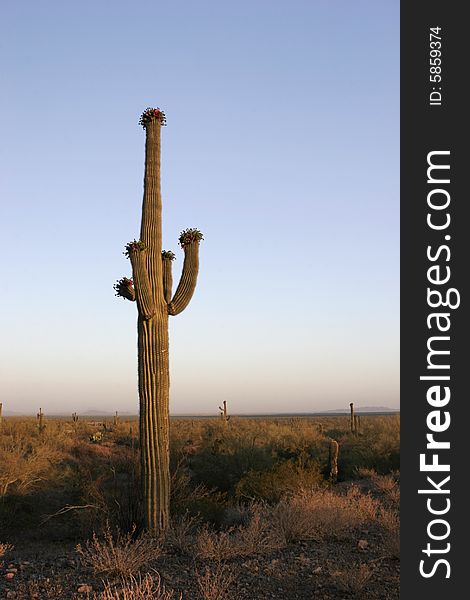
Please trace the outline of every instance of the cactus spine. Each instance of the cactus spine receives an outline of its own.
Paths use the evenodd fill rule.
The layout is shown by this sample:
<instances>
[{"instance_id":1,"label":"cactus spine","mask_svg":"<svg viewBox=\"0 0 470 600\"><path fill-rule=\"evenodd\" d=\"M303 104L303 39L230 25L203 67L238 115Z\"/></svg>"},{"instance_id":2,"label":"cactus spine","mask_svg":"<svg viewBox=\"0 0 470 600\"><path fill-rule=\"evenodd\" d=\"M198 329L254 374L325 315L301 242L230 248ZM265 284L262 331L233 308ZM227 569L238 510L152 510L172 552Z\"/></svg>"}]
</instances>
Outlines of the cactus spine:
<instances>
[{"instance_id":1,"label":"cactus spine","mask_svg":"<svg viewBox=\"0 0 470 600\"><path fill-rule=\"evenodd\" d=\"M167 528L169 519L170 478L169 469L169 360L168 323L169 315L176 315L183 311L191 300L196 284L199 262L199 243L203 235L196 229L188 229L182 232L179 241L185 256L181 278L175 293L172 298L172 260L176 257L171 251L162 251L162 205L160 187L160 160L161 126L165 124L165 114L159 109L148 108L142 115L140 122L146 132L144 188L140 239L127 244L125 254L129 257L132 267L132 279L124 277L115 284L116 295L136 302L138 313L138 379L140 410L141 477L145 524L146 528L155 535Z\"/></svg>"}]
</instances>

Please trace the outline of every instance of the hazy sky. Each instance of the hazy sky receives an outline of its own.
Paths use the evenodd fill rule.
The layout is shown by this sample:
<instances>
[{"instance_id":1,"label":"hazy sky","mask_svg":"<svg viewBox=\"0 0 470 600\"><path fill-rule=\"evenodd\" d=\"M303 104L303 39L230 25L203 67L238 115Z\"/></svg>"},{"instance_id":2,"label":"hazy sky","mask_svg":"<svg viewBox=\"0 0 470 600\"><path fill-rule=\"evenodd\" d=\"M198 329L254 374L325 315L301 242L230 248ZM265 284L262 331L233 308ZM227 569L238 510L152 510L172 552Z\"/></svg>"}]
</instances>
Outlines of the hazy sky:
<instances>
[{"instance_id":1,"label":"hazy sky","mask_svg":"<svg viewBox=\"0 0 470 600\"><path fill-rule=\"evenodd\" d=\"M335 0L141 1L3 0L0 30L2 95L0 99L2 290L0 294L0 400L9 411L81 412L90 409L137 411L136 306L114 296L113 283L131 271L123 252L125 243L139 236L145 135L137 120L147 106L159 106L166 112L168 125L162 132L162 173L164 248L175 250L174 279L177 284L183 255L176 242L182 229L196 226L204 232L197 289L189 308L170 320L171 413L213 413L224 398L233 413L318 410L363 405L399 406L399 0Z\"/></svg>"}]
</instances>

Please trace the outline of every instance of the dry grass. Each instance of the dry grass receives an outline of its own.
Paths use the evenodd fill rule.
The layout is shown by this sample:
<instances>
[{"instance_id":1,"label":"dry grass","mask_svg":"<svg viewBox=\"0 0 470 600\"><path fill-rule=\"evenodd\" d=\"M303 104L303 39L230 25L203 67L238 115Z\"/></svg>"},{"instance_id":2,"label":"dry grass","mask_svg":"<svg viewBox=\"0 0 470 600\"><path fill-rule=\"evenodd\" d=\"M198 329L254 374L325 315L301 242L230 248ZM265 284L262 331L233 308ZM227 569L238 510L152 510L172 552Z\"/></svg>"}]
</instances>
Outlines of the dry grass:
<instances>
[{"instance_id":1,"label":"dry grass","mask_svg":"<svg viewBox=\"0 0 470 600\"><path fill-rule=\"evenodd\" d=\"M262 505L255 504L251 508L251 518L245 526L239 526L236 532L236 543L239 550L239 555L245 556L256 554L266 554L282 546L278 537L273 530L270 520L269 509Z\"/></svg>"},{"instance_id":2,"label":"dry grass","mask_svg":"<svg viewBox=\"0 0 470 600\"><path fill-rule=\"evenodd\" d=\"M194 551L196 557L203 560L221 561L233 558L238 555L238 546L234 538L233 529L227 531L215 532L206 525L201 529L197 535Z\"/></svg>"},{"instance_id":3,"label":"dry grass","mask_svg":"<svg viewBox=\"0 0 470 600\"><path fill-rule=\"evenodd\" d=\"M382 494L387 501L394 507L398 508L400 500L400 491L399 482L395 473L390 475L375 475L372 479L374 485L378 492Z\"/></svg>"},{"instance_id":4,"label":"dry grass","mask_svg":"<svg viewBox=\"0 0 470 600\"><path fill-rule=\"evenodd\" d=\"M199 523L199 519L188 514L186 514L181 517L172 519L171 525L165 535L165 541L173 548L184 554L190 553L196 541L196 534Z\"/></svg>"},{"instance_id":5,"label":"dry grass","mask_svg":"<svg viewBox=\"0 0 470 600\"><path fill-rule=\"evenodd\" d=\"M161 542L146 535L135 537L135 527L131 532L124 534L119 533L114 537L108 525L101 540L94 532L92 540L87 541L85 548L78 544L76 550L84 567L91 569L94 573L110 575L127 576L134 576L141 568L159 557L161 553Z\"/></svg>"},{"instance_id":6,"label":"dry grass","mask_svg":"<svg viewBox=\"0 0 470 600\"><path fill-rule=\"evenodd\" d=\"M2 557L8 552L12 550L13 550L14 546L8 543L4 543L0 542L0 558Z\"/></svg>"},{"instance_id":7,"label":"dry grass","mask_svg":"<svg viewBox=\"0 0 470 600\"><path fill-rule=\"evenodd\" d=\"M395 508L398 509L400 504L400 488L401 487L397 486L385 492L388 499Z\"/></svg>"},{"instance_id":8,"label":"dry grass","mask_svg":"<svg viewBox=\"0 0 470 600\"><path fill-rule=\"evenodd\" d=\"M214 567L210 567L206 566L204 573L196 572L196 579L200 594L203 600L227 600L232 597L230 589L235 579L235 575L226 567L228 566L218 561Z\"/></svg>"},{"instance_id":9,"label":"dry grass","mask_svg":"<svg viewBox=\"0 0 470 600\"><path fill-rule=\"evenodd\" d=\"M10 487L14 488L15 492L21 494L27 493L43 480L52 469L52 467L62 456L60 452L54 448L46 444L39 444L35 447L28 441L22 440L9 443L3 443L0 447L0 463L2 466L0 473L0 497L6 495Z\"/></svg>"},{"instance_id":10,"label":"dry grass","mask_svg":"<svg viewBox=\"0 0 470 600\"><path fill-rule=\"evenodd\" d=\"M375 566L372 566L362 563L347 570L337 571L333 571L331 575L338 589L344 592L357 596L362 597L361 595L372 576L375 570Z\"/></svg>"},{"instance_id":11,"label":"dry grass","mask_svg":"<svg viewBox=\"0 0 470 600\"><path fill-rule=\"evenodd\" d=\"M93 593L93 600L176 600L175 592L172 590L167 590L161 583L160 577L157 572L155 575L146 574L144 578L131 576L128 580L123 580L118 584L113 584L106 582L103 592ZM182 600L181 593L177 599Z\"/></svg>"},{"instance_id":12,"label":"dry grass","mask_svg":"<svg viewBox=\"0 0 470 600\"><path fill-rule=\"evenodd\" d=\"M255 504L250 507L251 517L247 524L231 528L226 531L214 532L206 526L201 529L196 538L195 554L198 559L220 561L231 559L235 557L267 553L282 546L280 539L274 532L270 520L270 508Z\"/></svg>"},{"instance_id":13,"label":"dry grass","mask_svg":"<svg viewBox=\"0 0 470 600\"><path fill-rule=\"evenodd\" d=\"M302 540L314 540L319 542L326 539L347 539L354 530L367 523L376 522L380 513L380 502L368 494L363 494L354 485L345 494L341 495L327 489L304 490L294 495L283 498L277 505L253 504L250 508L251 518L246 524L223 531L215 532L207 526L203 527L197 535L194 551L197 558L216 561L229 560L235 557L259 554L267 554L288 544Z\"/></svg>"},{"instance_id":14,"label":"dry grass","mask_svg":"<svg viewBox=\"0 0 470 600\"><path fill-rule=\"evenodd\" d=\"M355 473L359 478L364 479L372 479L377 476L377 473L375 469L371 468L361 467L359 467L355 469Z\"/></svg>"},{"instance_id":15,"label":"dry grass","mask_svg":"<svg viewBox=\"0 0 470 600\"><path fill-rule=\"evenodd\" d=\"M383 509L380 513L378 521L383 530L383 545L387 555L398 560L400 557L400 519L398 513L394 511Z\"/></svg>"},{"instance_id":16,"label":"dry grass","mask_svg":"<svg viewBox=\"0 0 470 600\"><path fill-rule=\"evenodd\" d=\"M374 483L377 489L382 492L386 493L398 487L398 484L395 478L391 475L376 475L374 478Z\"/></svg>"},{"instance_id":17,"label":"dry grass","mask_svg":"<svg viewBox=\"0 0 470 600\"><path fill-rule=\"evenodd\" d=\"M379 502L367 494L363 494L355 487L351 487L345 495L339 495L330 490L319 489L315 490L305 490L294 496L284 499L272 509L271 518L271 523L274 530L284 543L288 543L304 539L311 539L319 541L329 538L343 539L349 536L352 530L366 523L376 521L379 506Z\"/></svg>"}]
</instances>

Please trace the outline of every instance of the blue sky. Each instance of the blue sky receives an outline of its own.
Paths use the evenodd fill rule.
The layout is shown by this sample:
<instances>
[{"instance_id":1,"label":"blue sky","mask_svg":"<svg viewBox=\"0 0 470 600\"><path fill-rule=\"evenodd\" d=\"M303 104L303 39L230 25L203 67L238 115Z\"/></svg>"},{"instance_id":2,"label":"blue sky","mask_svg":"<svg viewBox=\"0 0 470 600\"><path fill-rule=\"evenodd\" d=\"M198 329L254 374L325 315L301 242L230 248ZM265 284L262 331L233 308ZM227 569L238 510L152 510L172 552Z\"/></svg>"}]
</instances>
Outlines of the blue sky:
<instances>
[{"instance_id":1,"label":"blue sky","mask_svg":"<svg viewBox=\"0 0 470 600\"><path fill-rule=\"evenodd\" d=\"M399 1L251 1L93 2L8 0L2 3L1 44L1 197L0 230L4 251L0 320L3 341L0 348L1 402L10 411L80 412L91 408L137 412L136 306L114 296L113 283L131 270L122 252L126 243L139 235L145 134L138 124L140 113L148 106L161 106L168 118L162 141L162 175L164 247L176 251L175 285L183 262L177 239L184 227L197 227L204 232L198 288L187 310L170 320L171 404L172 413L213 413L224 398L234 413L320 410L357 405L399 406Z\"/></svg>"}]
</instances>

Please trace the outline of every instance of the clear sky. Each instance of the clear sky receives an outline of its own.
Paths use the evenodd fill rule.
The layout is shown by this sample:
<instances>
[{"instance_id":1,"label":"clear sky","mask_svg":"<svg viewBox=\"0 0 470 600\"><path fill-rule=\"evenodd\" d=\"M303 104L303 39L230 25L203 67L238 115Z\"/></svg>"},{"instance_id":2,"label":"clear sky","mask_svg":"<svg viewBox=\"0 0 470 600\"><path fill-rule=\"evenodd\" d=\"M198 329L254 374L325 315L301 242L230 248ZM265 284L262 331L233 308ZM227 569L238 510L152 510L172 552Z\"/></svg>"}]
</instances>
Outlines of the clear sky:
<instances>
[{"instance_id":1,"label":"clear sky","mask_svg":"<svg viewBox=\"0 0 470 600\"><path fill-rule=\"evenodd\" d=\"M113 282L131 271L123 252L125 244L139 235L145 135L137 120L147 106L162 107L169 123L162 133L162 175L164 248L175 250L174 279L177 284L183 255L176 242L182 229L195 226L203 231L198 286L189 308L170 320L171 413L217 413L217 406L226 399L233 413L324 410L355 406L399 406L399 0L271 0L206 1L3 0L0 30L2 92L0 97L2 290L0 294L0 398L6 411L63 412L98 410L137 411L136 306L114 295Z\"/></svg>"}]
</instances>

